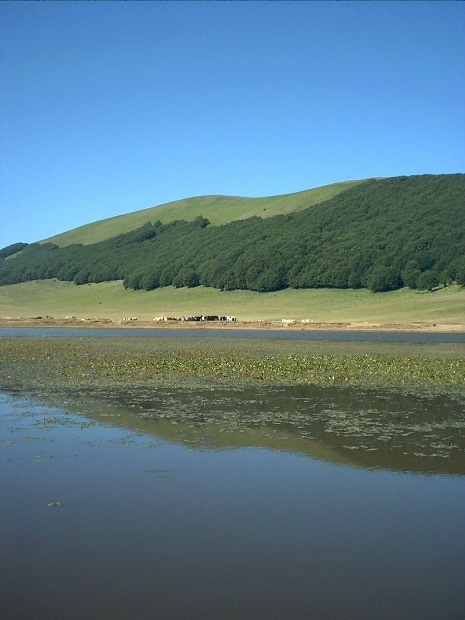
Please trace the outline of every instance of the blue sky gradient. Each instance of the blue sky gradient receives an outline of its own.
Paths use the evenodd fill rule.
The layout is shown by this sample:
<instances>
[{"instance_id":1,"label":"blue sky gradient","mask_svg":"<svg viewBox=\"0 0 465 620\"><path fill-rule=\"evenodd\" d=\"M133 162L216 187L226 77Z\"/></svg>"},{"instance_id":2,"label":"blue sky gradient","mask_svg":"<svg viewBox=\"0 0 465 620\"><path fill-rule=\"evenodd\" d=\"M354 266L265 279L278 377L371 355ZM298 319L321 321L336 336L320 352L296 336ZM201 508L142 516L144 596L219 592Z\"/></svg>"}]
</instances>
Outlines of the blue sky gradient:
<instances>
[{"instance_id":1,"label":"blue sky gradient","mask_svg":"<svg viewBox=\"0 0 465 620\"><path fill-rule=\"evenodd\" d=\"M18 241L33 242L90 222L190 196L209 194L263 196L294 192L344 180L383 176L465 172L465 2L0 2L0 248Z\"/></svg>"}]
</instances>

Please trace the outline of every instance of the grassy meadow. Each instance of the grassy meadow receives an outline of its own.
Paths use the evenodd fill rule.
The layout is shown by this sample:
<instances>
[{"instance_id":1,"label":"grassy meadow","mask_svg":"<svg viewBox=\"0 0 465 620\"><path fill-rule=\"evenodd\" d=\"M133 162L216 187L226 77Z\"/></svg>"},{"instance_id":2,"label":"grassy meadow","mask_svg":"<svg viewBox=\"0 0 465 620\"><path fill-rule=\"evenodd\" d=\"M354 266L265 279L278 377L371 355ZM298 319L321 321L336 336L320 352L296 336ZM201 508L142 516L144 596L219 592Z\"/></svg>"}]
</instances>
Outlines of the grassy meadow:
<instances>
[{"instance_id":1,"label":"grassy meadow","mask_svg":"<svg viewBox=\"0 0 465 620\"><path fill-rule=\"evenodd\" d=\"M177 219L192 221L199 215L205 217L214 225L221 225L236 220L259 216L263 218L302 210L334 197L346 190L364 181L346 181L295 193L268 197L251 198L228 196L208 196L188 198L114 217L88 224L44 240L61 246L65 246L75 243L89 244L111 238L144 225L149 221L153 223L158 220L165 224Z\"/></svg>"},{"instance_id":2,"label":"grassy meadow","mask_svg":"<svg viewBox=\"0 0 465 620\"><path fill-rule=\"evenodd\" d=\"M53 280L45 280L0 287L0 317L75 316L79 318L105 318L118 321L128 316L136 316L141 320L150 320L159 316L179 316L193 314L236 315L239 321L281 321L281 319L308 320L318 323L347 323L410 324L415 323L465 325L465 289L456 285L430 292L418 292L406 288L386 293L373 293L365 289L353 290L325 289L290 289L269 293L259 293L251 291L240 291L222 292L215 289L200 287L189 289L168 287L151 291L140 291L124 290L121 281L77 286L73 283Z\"/></svg>"}]
</instances>

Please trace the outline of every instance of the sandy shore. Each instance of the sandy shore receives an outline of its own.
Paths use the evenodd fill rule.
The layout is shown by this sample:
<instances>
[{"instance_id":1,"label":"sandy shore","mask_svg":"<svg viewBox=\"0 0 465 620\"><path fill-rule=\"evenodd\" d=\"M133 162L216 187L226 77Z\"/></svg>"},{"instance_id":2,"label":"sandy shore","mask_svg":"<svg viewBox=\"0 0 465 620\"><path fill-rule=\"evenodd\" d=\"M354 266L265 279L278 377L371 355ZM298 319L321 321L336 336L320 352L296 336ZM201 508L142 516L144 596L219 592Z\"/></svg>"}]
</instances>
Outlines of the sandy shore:
<instances>
[{"instance_id":1,"label":"sandy shore","mask_svg":"<svg viewBox=\"0 0 465 620\"><path fill-rule=\"evenodd\" d=\"M340 322L336 323L306 322L284 323L280 321L240 321L228 323L216 321L203 322L165 321L154 321L140 320L122 321L100 318L91 318L81 319L77 318L43 317L32 318L12 317L0 317L0 327L30 328L37 327L72 328L105 328L120 329L137 328L162 330L169 329L193 330L198 329L214 329L219 331L242 330L246 329L255 330L304 331L365 331L369 332L384 331L459 333L465 333L465 324L414 323L356 323Z\"/></svg>"}]
</instances>

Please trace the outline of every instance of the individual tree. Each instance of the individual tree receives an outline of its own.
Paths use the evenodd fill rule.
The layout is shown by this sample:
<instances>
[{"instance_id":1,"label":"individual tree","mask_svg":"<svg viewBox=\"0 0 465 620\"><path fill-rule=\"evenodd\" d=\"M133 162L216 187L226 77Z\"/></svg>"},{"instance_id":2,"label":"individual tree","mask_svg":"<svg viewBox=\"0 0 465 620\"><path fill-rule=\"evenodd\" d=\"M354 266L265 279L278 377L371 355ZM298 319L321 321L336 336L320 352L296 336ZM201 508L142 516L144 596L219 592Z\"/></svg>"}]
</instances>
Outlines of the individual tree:
<instances>
[{"instance_id":1,"label":"individual tree","mask_svg":"<svg viewBox=\"0 0 465 620\"><path fill-rule=\"evenodd\" d=\"M256 284L256 290L260 292L267 292L279 290L286 286L285 279L284 270L278 267L270 268L264 271L258 278Z\"/></svg>"},{"instance_id":2,"label":"individual tree","mask_svg":"<svg viewBox=\"0 0 465 620\"><path fill-rule=\"evenodd\" d=\"M191 267L183 267L173 279L173 285L178 288L181 287L188 287L190 288L198 286L200 284L199 277L195 270Z\"/></svg>"},{"instance_id":3,"label":"individual tree","mask_svg":"<svg viewBox=\"0 0 465 620\"><path fill-rule=\"evenodd\" d=\"M456 271L456 280L457 284L459 284L463 286L465 286L465 259L464 262L460 265L458 267Z\"/></svg>"},{"instance_id":4,"label":"individual tree","mask_svg":"<svg viewBox=\"0 0 465 620\"><path fill-rule=\"evenodd\" d=\"M395 268L383 265L375 267L368 277L368 288L374 292L382 292L392 290L399 288L400 277L398 272Z\"/></svg>"},{"instance_id":5,"label":"individual tree","mask_svg":"<svg viewBox=\"0 0 465 620\"><path fill-rule=\"evenodd\" d=\"M124 288L128 289L139 290L141 287L141 283L143 276L144 278L144 273L138 272L133 272L124 277L123 284Z\"/></svg>"},{"instance_id":6,"label":"individual tree","mask_svg":"<svg viewBox=\"0 0 465 620\"><path fill-rule=\"evenodd\" d=\"M200 215L193 220L193 224L198 227L201 228L206 228L210 223L210 221L206 218L205 218Z\"/></svg>"},{"instance_id":7,"label":"individual tree","mask_svg":"<svg viewBox=\"0 0 465 620\"><path fill-rule=\"evenodd\" d=\"M412 289L417 288L417 283L420 276L421 275L421 271L417 261L410 260L405 266L401 274L404 285Z\"/></svg>"},{"instance_id":8,"label":"individual tree","mask_svg":"<svg viewBox=\"0 0 465 620\"><path fill-rule=\"evenodd\" d=\"M438 274L432 269L422 273L418 279L417 286L418 290L426 290L431 291L440 285Z\"/></svg>"},{"instance_id":9,"label":"individual tree","mask_svg":"<svg viewBox=\"0 0 465 620\"><path fill-rule=\"evenodd\" d=\"M89 282L90 270L86 268L85 268L81 270L74 276L74 283L77 285L81 285L86 284Z\"/></svg>"},{"instance_id":10,"label":"individual tree","mask_svg":"<svg viewBox=\"0 0 465 620\"><path fill-rule=\"evenodd\" d=\"M439 280L441 284L445 287L446 287L451 283L452 279L452 277L449 269L445 268L439 275Z\"/></svg>"},{"instance_id":11,"label":"individual tree","mask_svg":"<svg viewBox=\"0 0 465 620\"><path fill-rule=\"evenodd\" d=\"M140 288L147 291L155 289L160 286L160 273L156 271L152 270L145 273L140 281Z\"/></svg>"}]
</instances>

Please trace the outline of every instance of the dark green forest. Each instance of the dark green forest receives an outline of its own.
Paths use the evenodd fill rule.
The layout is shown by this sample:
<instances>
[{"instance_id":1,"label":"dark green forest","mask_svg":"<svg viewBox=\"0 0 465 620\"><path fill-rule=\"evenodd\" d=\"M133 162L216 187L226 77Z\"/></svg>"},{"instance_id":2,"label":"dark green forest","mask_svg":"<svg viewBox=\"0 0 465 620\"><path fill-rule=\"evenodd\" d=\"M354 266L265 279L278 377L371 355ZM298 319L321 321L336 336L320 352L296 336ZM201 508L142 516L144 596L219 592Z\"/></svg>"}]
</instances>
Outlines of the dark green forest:
<instances>
[{"instance_id":1,"label":"dark green forest","mask_svg":"<svg viewBox=\"0 0 465 620\"><path fill-rule=\"evenodd\" d=\"M166 224L149 222L137 230L91 245L73 245L61 248L53 244L15 244L0 251L0 285L52 278L83 284L123 279L125 288L147 290L172 285L176 287L208 286L223 290L246 289L263 292L287 288L368 288L375 292L392 290L405 286L427 290L454 281L465 286L465 174L400 177L366 181L327 201L299 212L262 219L255 217L214 227L201 215L191 222L179 220Z\"/></svg>"}]
</instances>

